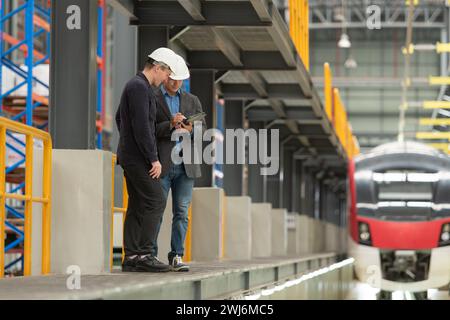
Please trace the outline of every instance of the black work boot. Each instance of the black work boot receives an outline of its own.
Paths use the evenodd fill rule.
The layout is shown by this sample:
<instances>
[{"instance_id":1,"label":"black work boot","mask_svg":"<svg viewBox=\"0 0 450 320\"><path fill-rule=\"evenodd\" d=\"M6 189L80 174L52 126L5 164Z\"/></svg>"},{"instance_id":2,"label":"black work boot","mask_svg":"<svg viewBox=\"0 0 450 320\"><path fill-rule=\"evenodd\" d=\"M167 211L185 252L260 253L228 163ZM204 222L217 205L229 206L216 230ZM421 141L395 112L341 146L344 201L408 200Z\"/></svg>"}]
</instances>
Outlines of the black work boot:
<instances>
[{"instance_id":1,"label":"black work boot","mask_svg":"<svg viewBox=\"0 0 450 320\"><path fill-rule=\"evenodd\" d=\"M139 259L139 255L138 257L137 255L132 258L126 256L123 261L122 264L122 272L136 272L136 264Z\"/></svg>"},{"instance_id":2,"label":"black work boot","mask_svg":"<svg viewBox=\"0 0 450 320\"><path fill-rule=\"evenodd\" d=\"M136 270L139 272L166 272L170 271L170 266L165 264L160 261L157 257L149 255L147 255L144 257L139 259L136 263Z\"/></svg>"}]
</instances>

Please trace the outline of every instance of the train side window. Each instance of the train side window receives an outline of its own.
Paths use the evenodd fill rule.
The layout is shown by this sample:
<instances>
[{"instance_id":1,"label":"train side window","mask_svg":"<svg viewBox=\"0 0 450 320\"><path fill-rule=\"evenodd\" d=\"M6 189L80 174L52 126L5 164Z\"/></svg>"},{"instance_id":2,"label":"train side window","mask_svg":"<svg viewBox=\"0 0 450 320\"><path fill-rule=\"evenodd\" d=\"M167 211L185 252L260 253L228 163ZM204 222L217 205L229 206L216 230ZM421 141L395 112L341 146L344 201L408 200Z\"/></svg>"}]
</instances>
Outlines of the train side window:
<instances>
[{"instance_id":1,"label":"train side window","mask_svg":"<svg viewBox=\"0 0 450 320\"><path fill-rule=\"evenodd\" d=\"M378 187L376 183L372 179L371 174L361 175L355 180L357 197L356 199L358 211L359 215L371 216L375 215L374 207L378 201Z\"/></svg>"},{"instance_id":2,"label":"train side window","mask_svg":"<svg viewBox=\"0 0 450 320\"><path fill-rule=\"evenodd\" d=\"M434 194L434 203L439 204L446 203L450 203L450 180L446 179L441 179L435 183L434 189L435 187Z\"/></svg>"},{"instance_id":3,"label":"train side window","mask_svg":"<svg viewBox=\"0 0 450 320\"><path fill-rule=\"evenodd\" d=\"M442 216L450 216L450 179L442 178L436 182L434 188L435 188L434 193L433 201L435 205L434 210L435 215Z\"/></svg>"}]
</instances>

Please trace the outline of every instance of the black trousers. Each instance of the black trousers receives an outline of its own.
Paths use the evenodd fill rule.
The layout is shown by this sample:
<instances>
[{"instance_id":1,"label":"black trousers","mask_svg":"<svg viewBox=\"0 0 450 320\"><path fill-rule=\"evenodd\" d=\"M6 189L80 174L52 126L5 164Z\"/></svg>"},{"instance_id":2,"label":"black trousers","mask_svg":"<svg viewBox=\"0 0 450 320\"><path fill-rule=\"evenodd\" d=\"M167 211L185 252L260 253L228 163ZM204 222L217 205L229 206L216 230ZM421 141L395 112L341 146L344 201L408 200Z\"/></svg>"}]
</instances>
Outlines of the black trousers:
<instances>
[{"instance_id":1,"label":"black trousers","mask_svg":"<svg viewBox=\"0 0 450 320\"><path fill-rule=\"evenodd\" d=\"M157 239L158 226L165 210L166 202L159 179L155 180L149 176L148 171L150 170L147 166L143 165L131 165L123 166L129 197L128 206L124 226L124 248L126 256L133 255L146 255L151 253L151 249L152 243L156 243Z\"/></svg>"}]
</instances>

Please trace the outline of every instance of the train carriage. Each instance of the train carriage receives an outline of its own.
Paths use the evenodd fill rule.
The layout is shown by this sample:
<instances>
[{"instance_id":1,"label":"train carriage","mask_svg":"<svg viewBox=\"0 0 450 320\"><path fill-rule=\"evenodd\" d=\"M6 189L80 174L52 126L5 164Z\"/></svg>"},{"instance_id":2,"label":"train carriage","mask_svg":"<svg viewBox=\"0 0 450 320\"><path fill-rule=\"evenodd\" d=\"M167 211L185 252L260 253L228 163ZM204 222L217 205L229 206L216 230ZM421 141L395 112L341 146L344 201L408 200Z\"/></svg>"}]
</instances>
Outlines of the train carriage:
<instances>
[{"instance_id":1,"label":"train carriage","mask_svg":"<svg viewBox=\"0 0 450 320\"><path fill-rule=\"evenodd\" d=\"M448 286L450 279L450 157L434 149L420 143L410 142L395 142L383 145L373 149L369 152L354 159L349 166L350 201L349 210L350 241L349 248L350 253L355 259L355 270L358 278L387 294L400 290L424 295L428 289Z\"/></svg>"}]
</instances>

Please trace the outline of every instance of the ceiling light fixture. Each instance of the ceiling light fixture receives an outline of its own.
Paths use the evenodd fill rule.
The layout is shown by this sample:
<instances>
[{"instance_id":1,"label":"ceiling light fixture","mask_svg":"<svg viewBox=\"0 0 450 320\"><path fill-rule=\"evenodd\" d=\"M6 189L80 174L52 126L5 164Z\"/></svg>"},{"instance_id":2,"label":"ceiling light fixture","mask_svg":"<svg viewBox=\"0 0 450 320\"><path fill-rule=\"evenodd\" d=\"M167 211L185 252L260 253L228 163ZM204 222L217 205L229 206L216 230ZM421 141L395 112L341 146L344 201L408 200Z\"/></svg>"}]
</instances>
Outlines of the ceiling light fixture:
<instances>
[{"instance_id":1,"label":"ceiling light fixture","mask_svg":"<svg viewBox=\"0 0 450 320\"><path fill-rule=\"evenodd\" d=\"M338 43L338 46L341 48L351 48L351 43L349 37L346 33L342 33L341 37Z\"/></svg>"},{"instance_id":2,"label":"ceiling light fixture","mask_svg":"<svg viewBox=\"0 0 450 320\"><path fill-rule=\"evenodd\" d=\"M344 64L346 68L350 69L354 69L358 67L358 65L356 61L353 57L351 54L345 62L345 64Z\"/></svg>"}]
</instances>

